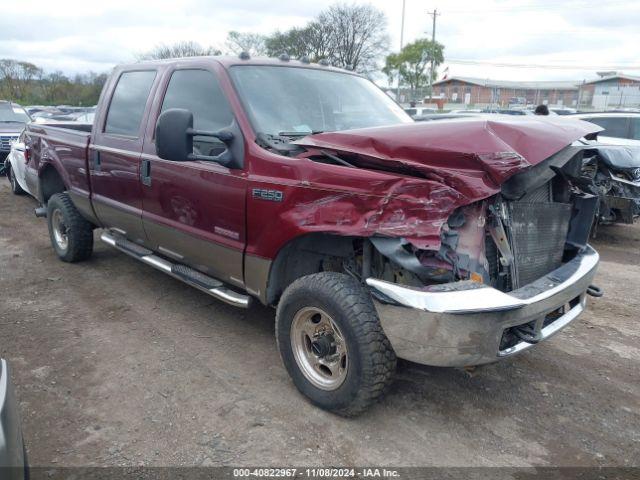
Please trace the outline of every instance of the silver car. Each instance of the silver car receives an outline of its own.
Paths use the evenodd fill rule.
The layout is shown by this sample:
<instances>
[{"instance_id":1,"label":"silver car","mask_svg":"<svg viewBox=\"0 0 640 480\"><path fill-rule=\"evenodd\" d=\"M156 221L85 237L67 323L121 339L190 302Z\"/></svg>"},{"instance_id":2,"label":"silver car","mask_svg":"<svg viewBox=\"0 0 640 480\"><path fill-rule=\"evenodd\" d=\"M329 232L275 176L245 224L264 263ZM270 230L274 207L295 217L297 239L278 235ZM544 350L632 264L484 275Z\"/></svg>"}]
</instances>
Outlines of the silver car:
<instances>
[{"instance_id":1,"label":"silver car","mask_svg":"<svg viewBox=\"0 0 640 480\"><path fill-rule=\"evenodd\" d=\"M0 478L4 480L23 480L28 478L28 474L26 458L18 408L11 381L10 372L7 363L4 359L0 359Z\"/></svg>"}]
</instances>

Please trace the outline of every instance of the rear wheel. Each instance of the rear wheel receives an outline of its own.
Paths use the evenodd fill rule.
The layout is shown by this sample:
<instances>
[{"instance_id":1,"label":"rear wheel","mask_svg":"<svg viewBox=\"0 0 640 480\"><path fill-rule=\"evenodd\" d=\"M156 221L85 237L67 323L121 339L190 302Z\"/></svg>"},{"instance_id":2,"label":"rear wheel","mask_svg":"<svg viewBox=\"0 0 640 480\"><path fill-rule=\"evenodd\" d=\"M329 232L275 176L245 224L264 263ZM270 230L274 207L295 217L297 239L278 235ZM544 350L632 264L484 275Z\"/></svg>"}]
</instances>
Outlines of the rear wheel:
<instances>
[{"instance_id":1,"label":"rear wheel","mask_svg":"<svg viewBox=\"0 0 640 480\"><path fill-rule=\"evenodd\" d=\"M19 184L12 170L10 164L7 169L7 175L11 185L11 189L13 193L17 195L21 195L25 193L25 192Z\"/></svg>"},{"instance_id":2,"label":"rear wheel","mask_svg":"<svg viewBox=\"0 0 640 480\"><path fill-rule=\"evenodd\" d=\"M93 247L93 228L90 222L83 218L66 193L53 194L47 204L47 218L51 243L58 257L65 262L76 262L84 260L91 256Z\"/></svg>"},{"instance_id":3,"label":"rear wheel","mask_svg":"<svg viewBox=\"0 0 640 480\"><path fill-rule=\"evenodd\" d=\"M300 278L287 288L279 303L276 318L276 337L283 362L299 391L320 407L345 416L352 416L361 413L379 398L390 384L396 367L396 357L382 329L370 295L355 279L343 274L331 272L324 272Z\"/></svg>"}]
</instances>

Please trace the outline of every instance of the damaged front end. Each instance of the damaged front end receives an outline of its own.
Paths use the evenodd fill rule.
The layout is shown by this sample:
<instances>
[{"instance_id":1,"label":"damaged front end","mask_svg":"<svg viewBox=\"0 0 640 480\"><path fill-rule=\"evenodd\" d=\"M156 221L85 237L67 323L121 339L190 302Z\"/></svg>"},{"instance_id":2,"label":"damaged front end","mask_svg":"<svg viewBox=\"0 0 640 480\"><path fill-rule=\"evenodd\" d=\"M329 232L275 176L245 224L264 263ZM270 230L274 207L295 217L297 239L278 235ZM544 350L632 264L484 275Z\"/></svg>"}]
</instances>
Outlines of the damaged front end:
<instances>
[{"instance_id":1,"label":"damaged front end","mask_svg":"<svg viewBox=\"0 0 640 480\"><path fill-rule=\"evenodd\" d=\"M384 330L399 357L429 365L442 366L468 366L492 362L519 353L560 331L585 309L587 293L599 296L601 292L591 285L600 257L587 243L599 200L583 177L583 163L590 144L578 140L600 128L583 122L556 123L534 119L522 121L483 120L424 126L420 125L314 135L297 142L308 148L307 159L323 157L355 168L399 173L398 187L382 201L380 208L364 210L361 223L350 225L349 234L364 237L360 264L348 269L349 273L358 272L371 291ZM403 195L408 197L404 208L388 206ZM416 219L410 224L393 222L397 211L402 218Z\"/></svg>"},{"instance_id":2,"label":"damaged front end","mask_svg":"<svg viewBox=\"0 0 640 480\"><path fill-rule=\"evenodd\" d=\"M367 283L371 289L385 330L400 357L430 365L465 366L491 362L521 352L562 329L584 309L587 294L600 295L599 290L591 285L598 261L598 255L587 243L599 200L579 178L585 152L583 145L573 145L559 152L535 167L519 173L503 184L499 194L455 210L442 228L440 247L436 250L421 249L400 238L372 237L371 241L376 251Z\"/></svg>"}]
</instances>

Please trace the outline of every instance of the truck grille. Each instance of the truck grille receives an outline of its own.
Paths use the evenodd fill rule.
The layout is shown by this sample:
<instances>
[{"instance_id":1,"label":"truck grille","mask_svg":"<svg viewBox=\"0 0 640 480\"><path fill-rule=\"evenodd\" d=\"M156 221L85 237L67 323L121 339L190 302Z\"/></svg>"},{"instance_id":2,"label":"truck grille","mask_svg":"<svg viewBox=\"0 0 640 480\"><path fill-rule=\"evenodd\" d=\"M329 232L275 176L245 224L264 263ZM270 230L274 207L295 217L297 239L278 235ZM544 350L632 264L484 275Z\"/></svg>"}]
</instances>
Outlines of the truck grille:
<instances>
[{"instance_id":1,"label":"truck grille","mask_svg":"<svg viewBox=\"0 0 640 480\"><path fill-rule=\"evenodd\" d=\"M1 136L0 137L0 150L5 151L10 151L11 145L12 142L18 139L18 135L3 135Z\"/></svg>"},{"instance_id":2,"label":"truck grille","mask_svg":"<svg viewBox=\"0 0 640 480\"><path fill-rule=\"evenodd\" d=\"M570 204L550 202L527 202L519 201L509 203L509 213L510 219L508 232L515 260L512 271L512 280L514 289L518 288L532 282L557 268L561 265L572 209Z\"/></svg>"}]
</instances>

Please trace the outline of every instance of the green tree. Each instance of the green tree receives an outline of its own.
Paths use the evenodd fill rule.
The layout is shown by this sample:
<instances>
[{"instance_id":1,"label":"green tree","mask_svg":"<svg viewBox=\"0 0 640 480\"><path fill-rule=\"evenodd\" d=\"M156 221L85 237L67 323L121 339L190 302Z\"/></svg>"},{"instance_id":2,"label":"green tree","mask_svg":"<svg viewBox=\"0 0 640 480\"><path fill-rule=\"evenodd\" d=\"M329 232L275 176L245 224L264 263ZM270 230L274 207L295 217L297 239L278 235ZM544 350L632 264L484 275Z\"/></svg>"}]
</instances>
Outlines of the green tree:
<instances>
[{"instance_id":1,"label":"green tree","mask_svg":"<svg viewBox=\"0 0 640 480\"><path fill-rule=\"evenodd\" d=\"M387 56L383 72L389 76L390 81L399 74L401 83L409 87L413 98L415 98L416 90L429 83L429 73L433 81L436 77L437 68L444 60L444 46L438 42L433 42L428 39L420 39L408 44L398 53L391 54ZM433 58L434 70L429 67Z\"/></svg>"},{"instance_id":2,"label":"green tree","mask_svg":"<svg viewBox=\"0 0 640 480\"><path fill-rule=\"evenodd\" d=\"M312 61L326 59L333 65L354 70L365 74L377 70L377 63L388 48L388 37L386 27L386 18L383 12L370 5L350 5L338 3L323 11L312 21L301 27L296 27L284 32L276 32L265 39L266 53L270 56L276 56L285 53L294 58L308 57Z\"/></svg>"}]
</instances>

